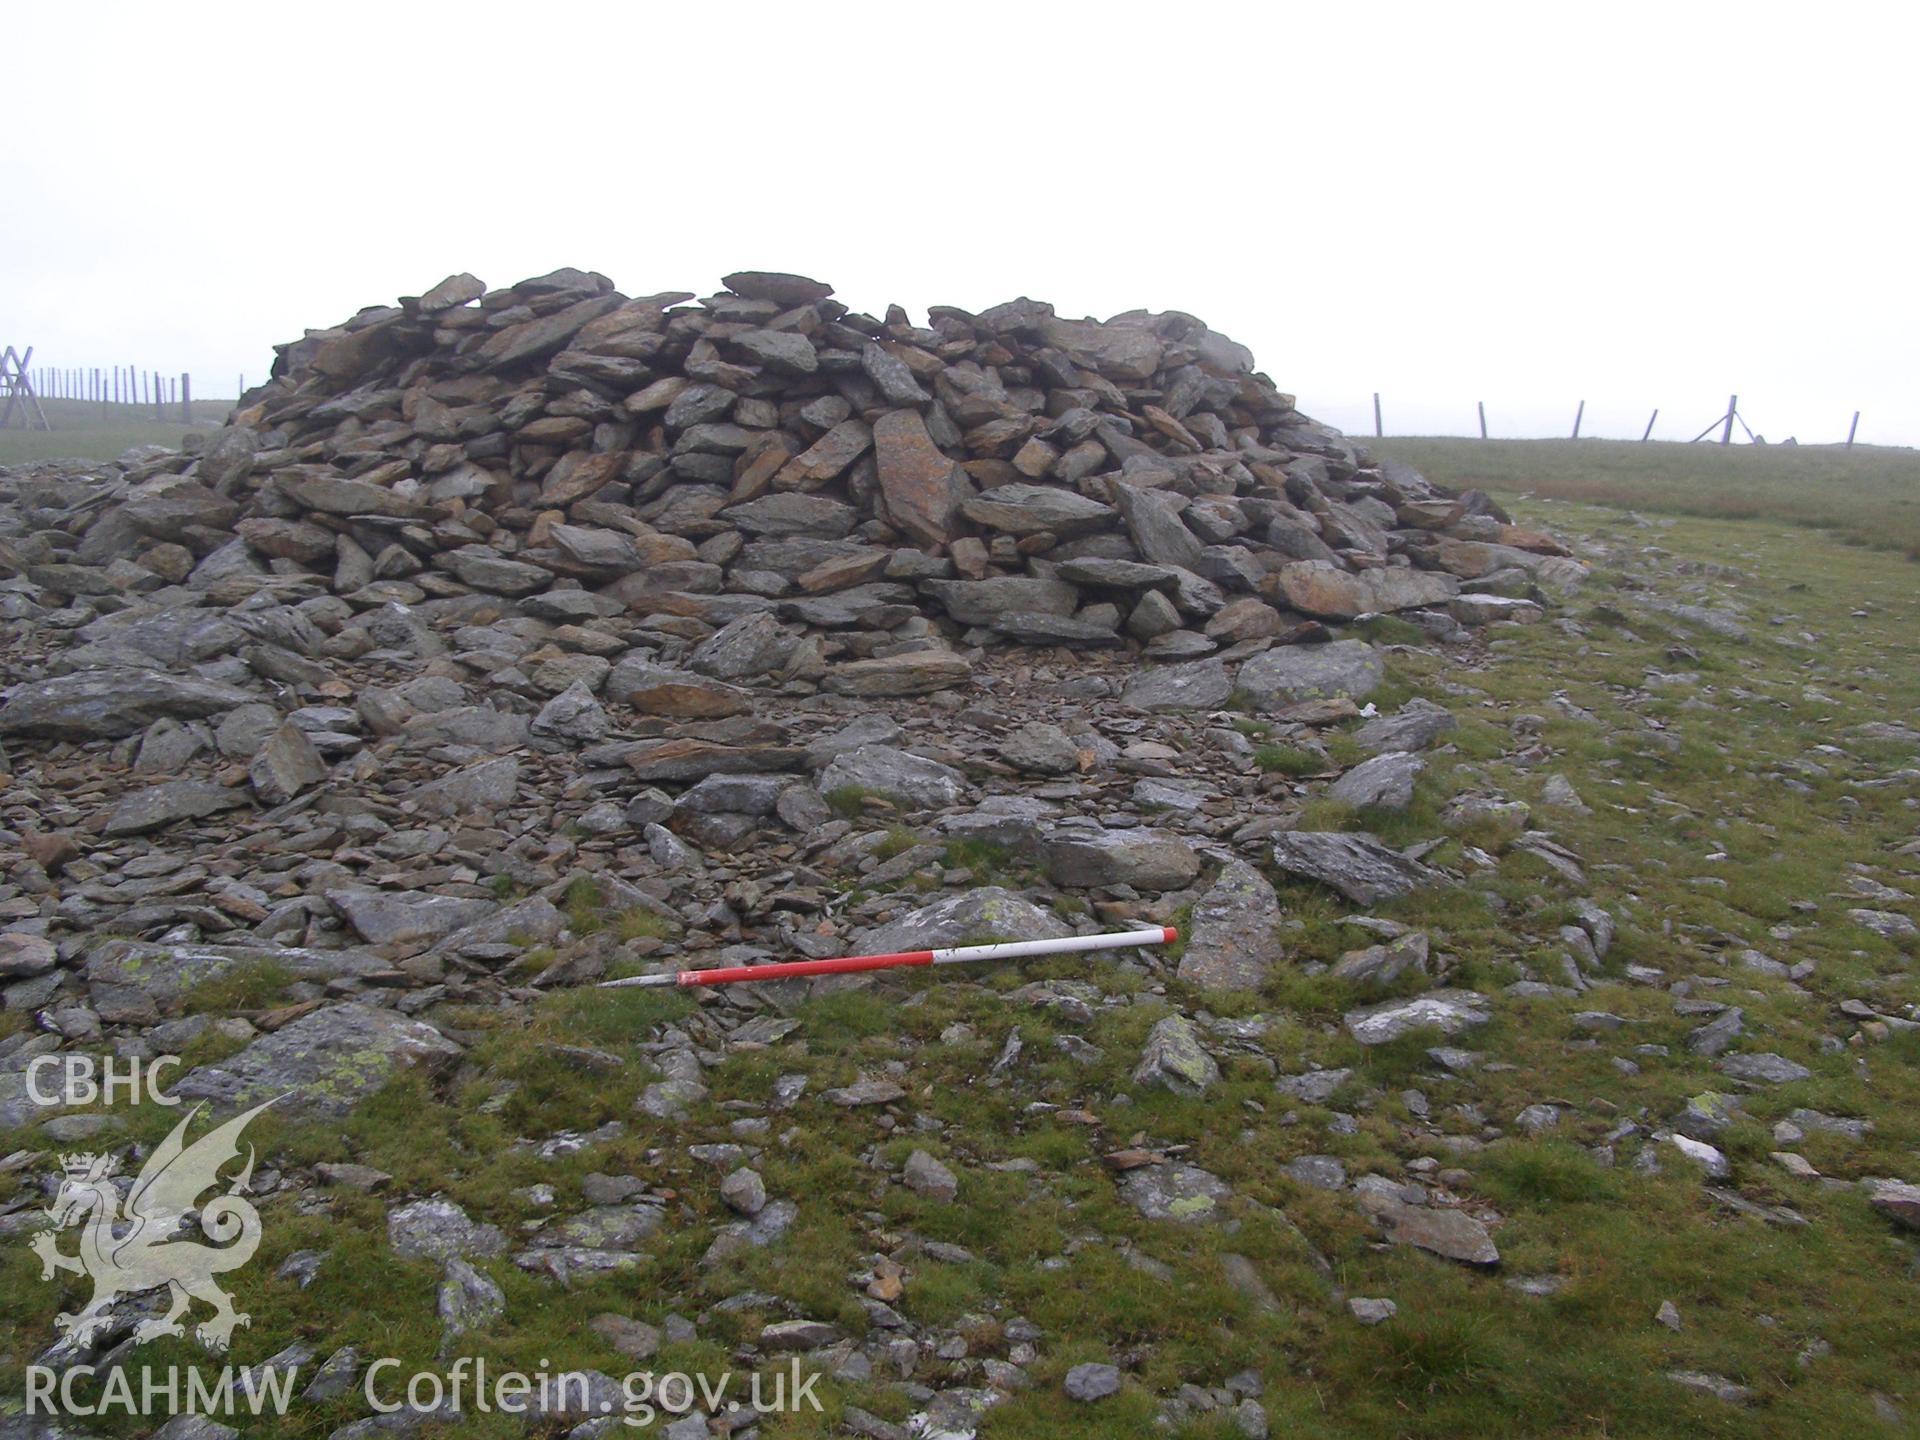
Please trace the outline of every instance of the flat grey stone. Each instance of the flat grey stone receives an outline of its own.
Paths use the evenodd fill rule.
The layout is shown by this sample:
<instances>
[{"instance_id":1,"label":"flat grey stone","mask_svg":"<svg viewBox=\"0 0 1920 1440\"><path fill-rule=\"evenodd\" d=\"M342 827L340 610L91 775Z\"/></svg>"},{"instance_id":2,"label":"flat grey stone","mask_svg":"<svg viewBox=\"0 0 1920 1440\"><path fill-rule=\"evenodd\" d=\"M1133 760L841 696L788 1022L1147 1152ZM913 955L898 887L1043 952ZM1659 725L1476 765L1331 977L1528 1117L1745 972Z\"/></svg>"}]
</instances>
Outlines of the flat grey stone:
<instances>
[{"instance_id":1,"label":"flat grey stone","mask_svg":"<svg viewBox=\"0 0 1920 1440\"><path fill-rule=\"evenodd\" d=\"M1236 683L1262 711L1275 711L1303 700L1345 696L1359 701L1380 685L1386 676L1379 652L1362 640L1342 640L1320 645L1297 645L1268 650L1244 663Z\"/></svg>"},{"instance_id":2,"label":"flat grey stone","mask_svg":"<svg viewBox=\"0 0 1920 1440\"><path fill-rule=\"evenodd\" d=\"M1225 1181L1201 1168L1182 1162L1143 1166L1127 1172L1119 1181L1120 1195L1146 1218L1190 1224L1218 1221L1222 1218L1221 1207L1232 1191Z\"/></svg>"},{"instance_id":3,"label":"flat grey stone","mask_svg":"<svg viewBox=\"0 0 1920 1440\"><path fill-rule=\"evenodd\" d=\"M22 734L57 738L117 738L143 731L160 718L203 719L218 716L261 699L256 692L151 669L125 668L88 671L12 686L0 711L0 734Z\"/></svg>"},{"instance_id":4,"label":"flat grey stone","mask_svg":"<svg viewBox=\"0 0 1920 1440\"><path fill-rule=\"evenodd\" d=\"M111 837L144 834L183 820L204 818L248 804L245 792L202 781L182 779L165 782L128 795L119 802L105 824L104 833Z\"/></svg>"},{"instance_id":5,"label":"flat grey stone","mask_svg":"<svg viewBox=\"0 0 1920 1440\"><path fill-rule=\"evenodd\" d=\"M1439 989L1417 996L1392 1000L1346 1013L1344 1021L1351 1035L1363 1045L1383 1044L1421 1029L1437 1029L1450 1036L1487 1022L1491 1017L1486 997L1476 992L1457 989Z\"/></svg>"},{"instance_id":6,"label":"flat grey stone","mask_svg":"<svg viewBox=\"0 0 1920 1440\"><path fill-rule=\"evenodd\" d=\"M1415 781L1425 768L1424 762L1415 754L1402 751L1389 751L1372 757L1346 772L1327 789L1327 798L1358 809L1375 809L1388 812L1404 812L1412 803Z\"/></svg>"},{"instance_id":7,"label":"flat grey stone","mask_svg":"<svg viewBox=\"0 0 1920 1440\"><path fill-rule=\"evenodd\" d=\"M1729 1055L1719 1061L1716 1068L1735 1079L1768 1084L1784 1084L1809 1078L1812 1072L1807 1068L1774 1052Z\"/></svg>"},{"instance_id":8,"label":"flat grey stone","mask_svg":"<svg viewBox=\"0 0 1920 1440\"><path fill-rule=\"evenodd\" d=\"M891 953L999 941L1064 938L1074 932L1050 909L1043 908L1001 887L983 887L936 899L883 926L858 933L856 944L861 953Z\"/></svg>"},{"instance_id":9,"label":"flat grey stone","mask_svg":"<svg viewBox=\"0 0 1920 1440\"><path fill-rule=\"evenodd\" d=\"M344 1116L401 1072L419 1066L437 1068L455 1061L462 1049L427 1023L356 1002L346 1002L315 1011L263 1036L229 1059L197 1068L183 1076L175 1088L184 1098L211 1100L220 1109L241 1109L280 1095L275 1112L289 1116L335 1118Z\"/></svg>"},{"instance_id":10,"label":"flat grey stone","mask_svg":"<svg viewBox=\"0 0 1920 1440\"><path fill-rule=\"evenodd\" d=\"M1184 839L1169 831L1143 827L1117 830L1060 827L1047 836L1043 846L1043 862L1047 875L1057 884L1073 887L1096 887L1126 884L1154 891L1174 890L1191 883L1199 874L1200 860Z\"/></svg>"},{"instance_id":11,"label":"flat grey stone","mask_svg":"<svg viewBox=\"0 0 1920 1440\"><path fill-rule=\"evenodd\" d=\"M1364 832L1326 832L1290 831L1275 837L1272 858L1281 870L1323 883L1357 904L1370 906L1406 896L1445 879L1442 873L1419 862L1406 859Z\"/></svg>"},{"instance_id":12,"label":"flat grey stone","mask_svg":"<svg viewBox=\"0 0 1920 1440\"><path fill-rule=\"evenodd\" d=\"M1062 1386L1069 1398L1082 1403L1091 1403L1117 1394L1122 1384L1119 1370L1111 1364L1092 1362L1077 1365L1069 1369Z\"/></svg>"},{"instance_id":13,"label":"flat grey stone","mask_svg":"<svg viewBox=\"0 0 1920 1440\"><path fill-rule=\"evenodd\" d=\"M1355 740L1364 748L1375 753L1394 751L1418 752L1429 748L1441 738L1457 729L1457 722L1451 712L1431 702L1416 698L1395 712L1368 720L1353 732Z\"/></svg>"},{"instance_id":14,"label":"flat grey stone","mask_svg":"<svg viewBox=\"0 0 1920 1440\"><path fill-rule=\"evenodd\" d=\"M1121 703L1135 709L1157 712L1218 709L1227 703L1233 692L1233 680L1225 664L1218 659L1205 658L1185 663L1143 666L1131 675L1122 690Z\"/></svg>"},{"instance_id":15,"label":"flat grey stone","mask_svg":"<svg viewBox=\"0 0 1920 1440\"><path fill-rule=\"evenodd\" d=\"M496 1226L473 1221L461 1207L449 1200L438 1197L410 1202L390 1210L387 1217L388 1240L395 1252L409 1258L447 1261L468 1256L488 1257L503 1253L507 1245L505 1234Z\"/></svg>"}]
</instances>

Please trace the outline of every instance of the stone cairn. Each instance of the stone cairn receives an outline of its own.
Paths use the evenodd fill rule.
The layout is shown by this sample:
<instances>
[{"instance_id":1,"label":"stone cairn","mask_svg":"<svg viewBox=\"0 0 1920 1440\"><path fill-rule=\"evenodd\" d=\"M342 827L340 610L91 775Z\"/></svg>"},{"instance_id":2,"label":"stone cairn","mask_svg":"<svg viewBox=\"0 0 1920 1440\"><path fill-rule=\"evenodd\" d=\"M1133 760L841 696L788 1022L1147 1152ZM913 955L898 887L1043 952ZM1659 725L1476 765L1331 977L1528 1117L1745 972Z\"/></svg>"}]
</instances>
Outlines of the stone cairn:
<instances>
[{"instance_id":1,"label":"stone cairn","mask_svg":"<svg viewBox=\"0 0 1920 1440\"><path fill-rule=\"evenodd\" d=\"M922 328L892 307L884 320L847 311L824 283L763 271L728 275L721 295L623 297L604 276L568 269L492 292L468 274L279 348L273 375L199 452L160 462L84 538L82 559L114 559L172 581L252 587L322 582L358 607L474 594L541 599L570 620L623 612L690 644L729 624L762 650L791 640L777 669L854 693L924 693L965 677L965 649L996 642L1136 649L1146 661L1180 661L1329 639L1326 623L1399 610L1442 640L1578 569L1548 537L1519 530L1482 494L1451 495L1299 413L1238 344L1179 312L1074 321L1024 297L977 314L936 306Z\"/></svg>"},{"instance_id":2,"label":"stone cairn","mask_svg":"<svg viewBox=\"0 0 1920 1440\"><path fill-rule=\"evenodd\" d=\"M519 937L562 928L552 903L586 874L621 905L665 905L689 947L833 954L895 902L880 892L838 910L801 858L826 870L927 863L925 843L896 862L869 821L887 813L1030 852L1058 884L1118 888L1111 920L1285 830L1281 793L1258 774L1228 703L1275 716L1281 734L1358 714L1381 652L1341 623L1394 611L1444 646L1492 619L1530 620L1586 568L1481 495L1450 495L1302 415L1241 348L1190 315L1068 320L1025 298L976 314L936 307L925 326L849 313L825 284L743 272L699 302L682 292L635 299L568 269L494 292L466 274L282 347L271 380L182 450L0 470L0 921L51 924L77 966L102 934L340 947L344 925L416 978L452 985L459 969L412 959L425 946L483 966L503 957L488 885L538 892L507 908ZM1360 904L1404 882L1397 857L1298 839L1280 863L1315 876L1339 871ZM1141 826L1117 790L1142 772L1213 790L1147 798L1170 831ZM70 993L39 948L9 1007ZM997 793L1012 777L1087 775L1061 796ZM1143 751L1117 769L1104 725Z\"/></svg>"}]
</instances>

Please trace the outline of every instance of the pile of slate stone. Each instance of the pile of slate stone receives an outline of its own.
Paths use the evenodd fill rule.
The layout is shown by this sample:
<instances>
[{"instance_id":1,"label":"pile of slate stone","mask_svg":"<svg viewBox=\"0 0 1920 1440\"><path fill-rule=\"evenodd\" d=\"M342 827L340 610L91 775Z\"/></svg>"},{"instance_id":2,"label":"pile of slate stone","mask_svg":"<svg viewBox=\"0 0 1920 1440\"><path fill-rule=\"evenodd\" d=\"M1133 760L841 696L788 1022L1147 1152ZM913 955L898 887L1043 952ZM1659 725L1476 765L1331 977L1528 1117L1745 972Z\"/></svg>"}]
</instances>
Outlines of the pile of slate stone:
<instances>
[{"instance_id":1,"label":"pile of slate stone","mask_svg":"<svg viewBox=\"0 0 1920 1440\"><path fill-rule=\"evenodd\" d=\"M1402 611L1440 641L1575 582L1584 569L1547 536L1518 529L1484 495L1450 495L1299 413L1238 345L1187 314L1131 312L1103 322L1056 317L1051 306L1023 298L976 314L935 306L925 326L851 312L810 278L762 272L728 275L724 293L698 301L681 292L627 299L602 276L568 268L495 292L467 274L281 347L273 374L204 445L136 467L71 549L16 554L42 587L217 588L235 598L320 584L359 610L472 595L539 601L563 621L619 614L681 649L741 621L743 644L783 648L779 668L802 677L831 660L865 663L836 681L851 693L925 693L965 678L967 650L1002 642L1137 650L1146 663L1243 658L1274 647L1331 639L1327 624Z\"/></svg>"}]
</instances>

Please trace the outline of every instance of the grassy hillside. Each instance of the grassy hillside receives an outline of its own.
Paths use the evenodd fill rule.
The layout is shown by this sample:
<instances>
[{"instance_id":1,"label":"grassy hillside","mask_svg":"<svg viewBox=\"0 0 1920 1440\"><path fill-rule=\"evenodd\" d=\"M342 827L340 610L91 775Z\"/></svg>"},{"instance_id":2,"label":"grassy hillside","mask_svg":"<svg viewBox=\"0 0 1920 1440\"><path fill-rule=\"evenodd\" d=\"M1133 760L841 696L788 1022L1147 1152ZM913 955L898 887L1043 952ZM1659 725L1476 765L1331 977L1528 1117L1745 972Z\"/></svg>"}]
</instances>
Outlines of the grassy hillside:
<instances>
[{"instance_id":1,"label":"grassy hillside","mask_svg":"<svg viewBox=\"0 0 1920 1440\"><path fill-rule=\"evenodd\" d=\"M1478 440L1446 438L1395 438L1366 441L1371 450L1412 464L1441 484L1478 487L1506 497L1529 494L1552 499L1720 519L1763 518L1834 531L1847 542L1900 551L1920 559L1920 450L1882 447L1739 447L1591 440Z\"/></svg>"},{"instance_id":2,"label":"grassy hillside","mask_svg":"<svg viewBox=\"0 0 1920 1440\"><path fill-rule=\"evenodd\" d=\"M193 424L181 423L178 406L168 406L168 419L156 420L152 407L114 406L105 412L96 403L70 400L42 400L41 404L53 428L52 432L18 429L19 411L16 406L15 426L0 431L0 466L58 458L112 459L133 446L152 444L178 446L188 430L214 428L223 423L234 402L229 399L205 399L192 402Z\"/></svg>"}]
</instances>

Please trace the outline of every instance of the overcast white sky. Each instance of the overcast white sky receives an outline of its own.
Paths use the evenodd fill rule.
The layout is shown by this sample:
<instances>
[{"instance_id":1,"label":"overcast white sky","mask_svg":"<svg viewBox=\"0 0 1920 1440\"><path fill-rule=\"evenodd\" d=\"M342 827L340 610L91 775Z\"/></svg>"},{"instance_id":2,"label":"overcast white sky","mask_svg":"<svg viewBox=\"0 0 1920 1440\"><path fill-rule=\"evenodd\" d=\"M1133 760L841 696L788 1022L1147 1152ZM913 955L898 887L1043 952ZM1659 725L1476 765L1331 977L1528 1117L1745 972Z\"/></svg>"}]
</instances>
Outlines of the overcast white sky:
<instances>
[{"instance_id":1,"label":"overcast white sky","mask_svg":"<svg viewBox=\"0 0 1920 1440\"><path fill-rule=\"evenodd\" d=\"M1587 433L1636 437L1657 405L1657 437L1690 439L1739 391L1748 422L1771 439L1838 440L1858 407L1863 442L1920 444L1913 65L1920 28L1913 5L1439 5L1027 3L891 4L196 4L13 5L0 32L0 92L13 133L0 155L0 344L36 345L36 363L190 371L203 395L264 377L273 344L467 269L496 286L567 264L604 271L629 295L677 287L709 294L733 268L794 269L830 282L854 308L984 306L1024 292L1077 316L1142 307L1187 309L1252 347L1262 368L1324 420L1370 432L1372 392L1383 392L1388 433L1468 433L1482 399L1496 434L1564 434L1584 397Z\"/></svg>"}]
</instances>

